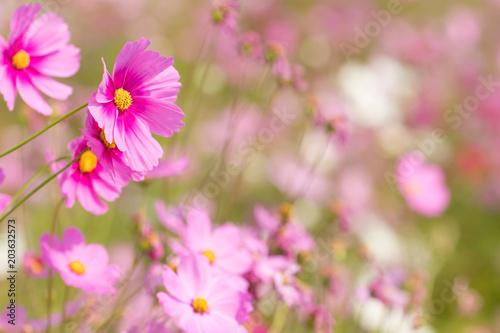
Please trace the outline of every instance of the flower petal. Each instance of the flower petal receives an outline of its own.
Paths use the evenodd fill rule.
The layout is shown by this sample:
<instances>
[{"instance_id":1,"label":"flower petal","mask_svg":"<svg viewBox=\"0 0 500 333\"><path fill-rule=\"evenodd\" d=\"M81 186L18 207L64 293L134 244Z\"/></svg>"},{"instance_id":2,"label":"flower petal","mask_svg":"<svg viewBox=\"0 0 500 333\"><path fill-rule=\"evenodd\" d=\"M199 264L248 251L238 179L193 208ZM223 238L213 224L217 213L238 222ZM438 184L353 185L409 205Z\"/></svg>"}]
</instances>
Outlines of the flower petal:
<instances>
[{"instance_id":1,"label":"flower petal","mask_svg":"<svg viewBox=\"0 0 500 333\"><path fill-rule=\"evenodd\" d=\"M100 103L96 101L96 92L91 97L89 101L88 110L97 123L100 128L104 129L105 137L108 142L113 142L118 114L118 110L112 102L104 104ZM119 149L124 150L123 147Z\"/></svg>"},{"instance_id":2,"label":"flower petal","mask_svg":"<svg viewBox=\"0 0 500 333\"><path fill-rule=\"evenodd\" d=\"M20 95L24 102L35 110L39 112L44 115L49 115L52 113L52 109L42 97L40 93L36 90L28 75L23 71L19 71L16 80L16 84Z\"/></svg>"},{"instance_id":3,"label":"flower petal","mask_svg":"<svg viewBox=\"0 0 500 333\"><path fill-rule=\"evenodd\" d=\"M178 106L170 102L155 98L143 97L134 97L132 106L128 109L135 115L144 121L150 128L151 132L166 137L171 137L174 132L179 132L180 128L185 124L180 120L184 118L184 113Z\"/></svg>"},{"instance_id":4,"label":"flower petal","mask_svg":"<svg viewBox=\"0 0 500 333\"><path fill-rule=\"evenodd\" d=\"M0 77L2 78L0 81L0 92L3 96L9 110L12 111L14 107L17 93L16 82L16 71L8 65L0 65Z\"/></svg>"},{"instance_id":5,"label":"flower petal","mask_svg":"<svg viewBox=\"0 0 500 333\"><path fill-rule=\"evenodd\" d=\"M150 40L143 37L139 40L134 42L127 42L122 49L118 55L116 59L113 72L113 76L116 88L122 88L124 83L125 75L134 59L150 45Z\"/></svg>"},{"instance_id":6,"label":"flower petal","mask_svg":"<svg viewBox=\"0 0 500 333\"><path fill-rule=\"evenodd\" d=\"M147 125L146 125L127 110L120 113L117 119L117 123L115 131L115 141L118 148L124 152L128 165L135 171L147 171L158 165L159 159L162 155L163 151L160 145L152 136Z\"/></svg>"},{"instance_id":7,"label":"flower petal","mask_svg":"<svg viewBox=\"0 0 500 333\"><path fill-rule=\"evenodd\" d=\"M49 54L64 48L70 39L70 33L67 25L62 18L51 12L49 12L39 17L30 27L27 32L26 37L27 43L25 47L30 56L41 56Z\"/></svg>"},{"instance_id":8,"label":"flower petal","mask_svg":"<svg viewBox=\"0 0 500 333\"><path fill-rule=\"evenodd\" d=\"M80 69L80 49L72 45L67 45L57 52L38 57L32 57L29 67L41 73L49 76L65 78L74 75Z\"/></svg>"},{"instance_id":9,"label":"flower petal","mask_svg":"<svg viewBox=\"0 0 500 333\"><path fill-rule=\"evenodd\" d=\"M96 101L100 103L107 103L113 101L114 97L115 88L113 80L110 75L107 69L104 59L102 57L103 69L104 69L103 78L99 86L98 90L96 94Z\"/></svg>"},{"instance_id":10,"label":"flower petal","mask_svg":"<svg viewBox=\"0 0 500 333\"><path fill-rule=\"evenodd\" d=\"M28 70L30 78L32 82L36 87L38 89L46 95L52 98L60 100L65 100L73 93L73 88L69 86L56 81L44 75L42 75L32 70Z\"/></svg>"}]
</instances>

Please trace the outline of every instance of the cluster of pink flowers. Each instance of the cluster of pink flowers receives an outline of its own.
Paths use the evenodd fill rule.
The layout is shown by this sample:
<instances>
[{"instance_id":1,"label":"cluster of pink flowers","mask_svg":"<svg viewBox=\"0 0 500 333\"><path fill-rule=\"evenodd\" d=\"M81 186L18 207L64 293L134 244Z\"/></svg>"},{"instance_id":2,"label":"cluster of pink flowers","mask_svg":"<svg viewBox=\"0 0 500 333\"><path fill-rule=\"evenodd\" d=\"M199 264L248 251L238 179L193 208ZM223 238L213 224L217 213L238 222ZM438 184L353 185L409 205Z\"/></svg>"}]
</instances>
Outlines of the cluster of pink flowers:
<instances>
[{"instance_id":1,"label":"cluster of pink flowers","mask_svg":"<svg viewBox=\"0 0 500 333\"><path fill-rule=\"evenodd\" d=\"M0 157L24 146L78 111L82 115L77 138L69 130L50 138L14 163L0 167L0 211L5 219L29 199L40 206L62 195L59 205L40 219L52 222L31 228L29 218L16 219L33 234L18 268L36 285L49 286L42 300L47 309L19 306L15 331L32 332L51 331L145 333L267 333L284 332L385 331L387 323L398 322L397 331L406 332L425 327L430 333L434 314L429 307L429 286L438 289L441 266L454 253L465 229L451 211L463 200L451 190L465 178L480 190L481 204L495 208L500 200L500 157L489 145L498 141L500 95L485 87L494 97L477 102L477 117L446 111L441 121L435 114L447 104L442 88L457 80L457 91L477 92L475 54L469 53L481 38L478 18L465 9L450 12L441 31L433 26L420 30L398 17L391 18L396 29L382 30L363 47L344 48L351 32L363 34L383 17L368 0L331 4L326 0L294 5L276 1L211 0L192 13L195 35L188 28L156 45L166 31L157 18L168 21L192 4L182 3L159 5L139 35L151 35L124 43L111 68L109 59L99 61L92 88L82 89L85 105L59 116L75 87L58 81L75 75L80 69L80 49L70 44L69 24L39 4L22 5L12 14L9 39L0 38L0 92L9 111L19 108L17 93L27 106L28 126L35 128L47 120L53 122ZM70 4L81 11L83 25L95 10L96 44L106 45L110 36L135 32L140 13L157 7L138 0L128 0L115 7L115 0L91 0ZM487 302L465 275L448 286L456 302L453 309L465 317L474 317ZM488 135L454 153L444 125L454 129L453 137L463 141L462 127ZM30 170L42 150L46 164L22 187L15 181L16 169ZM116 21L100 14L111 5L130 30L118 31ZM53 180L58 186L50 196L33 196ZM186 41L196 35L203 36L198 55ZM176 67L173 59L148 48L152 45L169 52L175 44ZM457 78L442 69L449 64L463 64ZM57 144L67 145L68 154L56 157ZM439 74L432 78L418 74L428 67ZM442 45L457 51L449 62ZM0 320L0 332L14 330ZM85 51L85 38L74 38ZM34 184L45 171L47 181ZM353 37L357 42L370 34ZM74 208L77 201L84 211Z\"/></svg>"}]
</instances>

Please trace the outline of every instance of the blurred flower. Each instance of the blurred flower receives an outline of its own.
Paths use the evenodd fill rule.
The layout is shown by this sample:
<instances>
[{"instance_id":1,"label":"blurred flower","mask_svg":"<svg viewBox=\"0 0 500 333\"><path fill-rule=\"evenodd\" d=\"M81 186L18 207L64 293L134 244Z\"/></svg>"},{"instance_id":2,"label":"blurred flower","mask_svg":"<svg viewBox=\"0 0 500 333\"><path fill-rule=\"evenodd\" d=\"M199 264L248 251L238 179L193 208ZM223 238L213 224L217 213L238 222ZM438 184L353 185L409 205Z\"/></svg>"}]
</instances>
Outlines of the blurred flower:
<instances>
[{"instance_id":1,"label":"blurred flower","mask_svg":"<svg viewBox=\"0 0 500 333\"><path fill-rule=\"evenodd\" d=\"M0 35L0 77L4 78L0 81L0 92L3 96L9 110L13 110L17 93L18 91L24 102L37 111L45 115L51 115L52 109L42 97L39 91L54 99L65 100L71 95L73 90L71 87L53 80L50 76L59 77L69 77L75 74L80 66L80 60L79 49L72 45L68 45L70 37L67 24L59 17L53 13L47 13L36 19L37 15L42 8L41 4L21 5L13 15L11 23L11 35L6 43Z\"/></svg>"},{"instance_id":2,"label":"blurred flower","mask_svg":"<svg viewBox=\"0 0 500 333\"><path fill-rule=\"evenodd\" d=\"M263 54L263 49L261 38L259 34L255 32L251 31L243 34L239 37L239 48L240 54L248 56L255 61L259 62L263 60L264 55Z\"/></svg>"},{"instance_id":3,"label":"blurred flower","mask_svg":"<svg viewBox=\"0 0 500 333\"><path fill-rule=\"evenodd\" d=\"M142 251L144 251L148 257L149 257L153 260L159 260L163 257L164 253L164 247L159 235L152 227L149 223L143 222L139 224L139 245Z\"/></svg>"},{"instance_id":4,"label":"blurred flower","mask_svg":"<svg viewBox=\"0 0 500 333\"><path fill-rule=\"evenodd\" d=\"M108 254L104 246L97 244L85 244L84 236L75 226L65 229L61 243L56 235L49 234L45 233L40 239L40 243L42 255L46 263L60 274L64 282L68 285L82 289L87 293L96 293L101 294L113 292L115 291L114 285L118 278L118 267L113 265L108 264L109 259Z\"/></svg>"},{"instance_id":5,"label":"blurred flower","mask_svg":"<svg viewBox=\"0 0 500 333\"><path fill-rule=\"evenodd\" d=\"M297 221L291 214L291 208L290 204L283 204L280 208L278 212L272 212L261 206L256 206L254 209L254 217L257 224L266 235L275 241L282 251L289 256L294 256L300 252L306 252L314 249L315 245L314 240L304 227L300 225Z\"/></svg>"},{"instance_id":6,"label":"blurred flower","mask_svg":"<svg viewBox=\"0 0 500 333\"><path fill-rule=\"evenodd\" d=\"M109 173L101 164L94 153L90 150L86 150L83 154L75 163L62 173L60 181L61 192L66 199L66 207L72 208L77 198L83 208L95 215L100 215L105 214L108 208L101 200L99 196L108 201L113 201L119 197L122 188L127 184L118 178L114 181ZM72 158L78 156L83 150L87 148L87 142L82 136L73 140L68 146L72 154Z\"/></svg>"},{"instance_id":7,"label":"blurred flower","mask_svg":"<svg viewBox=\"0 0 500 333\"><path fill-rule=\"evenodd\" d=\"M398 162L397 168L398 182L397 184L400 192L403 196L411 209L423 215L430 217L436 217L441 215L448 206L450 199L450 193L446 185L444 173L439 166L427 164L415 153L411 153L401 157Z\"/></svg>"},{"instance_id":8,"label":"blurred flower","mask_svg":"<svg viewBox=\"0 0 500 333\"><path fill-rule=\"evenodd\" d=\"M237 0L213 0L212 5L212 17L214 24L220 27L224 32L231 33L235 33L237 29L237 18L236 16L239 5Z\"/></svg>"},{"instance_id":9,"label":"blurred flower","mask_svg":"<svg viewBox=\"0 0 500 333\"><path fill-rule=\"evenodd\" d=\"M181 119L185 116L180 108L174 104L181 85L178 81L180 77L173 65L173 58L161 57L157 51L145 50L150 44L149 39L142 38L135 42L127 42L118 55L115 64L112 78L110 75L103 60L104 70L103 79L97 91L91 96L88 109L98 124L104 131L104 139L109 143L115 142L117 148L124 153L128 165L135 171L141 172L150 170L157 165L163 151L159 143L152 137L151 133L167 137L172 136L174 132L178 132L183 125Z\"/></svg>"},{"instance_id":10,"label":"blurred flower","mask_svg":"<svg viewBox=\"0 0 500 333\"><path fill-rule=\"evenodd\" d=\"M296 279L295 278L295 274L300 271L300 266L297 264L292 264L284 270L274 275L273 279L276 290L285 303L290 307L304 304L304 299L302 291L300 289Z\"/></svg>"},{"instance_id":11,"label":"blurred flower","mask_svg":"<svg viewBox=\"0 0 500 333\"><path fill-rule=\"evenodd\" d=\"M247 250L243 248L242 240L240 230L235 226L229 223L213 229L210 218L206 211L192 210L187 213L187 221L186 226L182 232L182 245L175 242L171 244L175 253L179 255L189 255L189 253L194 253L203 254L211 265L217 270L230 274L243 274L249 271L252 262L251 257Z\"/></svg>"},{"instance_id":12,"label":"blurred flower","mask_svg":"<svg viewBox=\"0 0 500 333\"><path fill-rule=\"evenodd\" d=\"M287 81L291 80L292 76L292 68L288 59L287 52L285 48L282 44L273 42L267 45L264 51L264 56L265 60L271 64L271 70L274 75L281 81Z\"/></svg>"},{"instance_id":13,"label":"blurred flower","mask_svg":"<svg viewBox=\"0 0 500 333\"><path fill-rule=\"evenodd\" d=\"M346 111L346 103L332 93L321 93L316 96L310 97L309 104L309 109L312 114L314 125L321 128L327 132L331 137L336 139L340 143L345 143L348 135L348 123Z\"/></svg>"},{"instance_id":14,"label":"blurred flower","mask_svg":"<svg viewBox=\"0 0 500 333\"><path fill-rule=\"evenodd\" d=\"M406 278L406 272L400 269L394 269L385 274L381 272L370 284L365 291L358 290L358 296L362 301L366 300L370 296L377 299L387 306L399 309L404 310L410 301L410 294L402 288Z\"/></svg>"},{"instance_id":15,"label":"blurred flower","mask_svg":"<svg viewBox=\"0 0 500 333\"><path fill-rule=\"evenodd\" d=\"M31 252L26 252L23 257L22 264L23 268L27 271L30 276L37 278L46 278L49 274L49 270L42 256Z\"/></svg>"},{"instance_id":16,"label":"blurred flower","mask_svg":"<svg viewBox=\"0 0 500 333\"><path fill-rule=\"evenodd\" d=\"M185 224L184 223L183 216L182 212L180 208L171 206L167 207L162 201L158 200L154 204L155 210L159 220L167 229L177 234L181 234L183 232Z\"/></svg>"},{"instance_id":17,"label":"blurred flower","mask_svg":"<svg viewBox=\"0 0 500 333\"><path fill-rule=\"evenodd\" d=\"M175 176L183 174L187 170L189 166L190 162L189 158L183 157L173 161L164 160L160 160L158 165L151 170L147 173L145 178L148 180L167 177Z\"/></svg>"},{"instance_id":18,"label":"blurred flower","mask_svg":"<svg viewBox=\"0 0 500 333\"><path fill-rule=\"evenodd\" d=\"M157 294L160 303L168 315L179 319L179 327L187 333L203 333L238 332L241 317L246 317L251 310L247 294L233 288L229 281L231 276L222 276L214 271L207 261L195 255L182 258L176 273L166 265L163 274L163 283L168 293L162 292Z\"/></svg>"}]
</instances>

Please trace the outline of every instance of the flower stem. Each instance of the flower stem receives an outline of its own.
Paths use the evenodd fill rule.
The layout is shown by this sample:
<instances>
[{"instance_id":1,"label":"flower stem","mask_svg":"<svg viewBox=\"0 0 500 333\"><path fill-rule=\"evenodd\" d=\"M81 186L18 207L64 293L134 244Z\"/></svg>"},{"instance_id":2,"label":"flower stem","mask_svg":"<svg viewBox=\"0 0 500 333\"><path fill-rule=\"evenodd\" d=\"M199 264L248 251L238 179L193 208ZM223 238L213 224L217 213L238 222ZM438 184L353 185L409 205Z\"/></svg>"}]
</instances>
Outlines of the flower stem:
<instances>
[{"instance_id":1,"label":"flower stem","mask_svg":"<svg viewBox=\"0 0 500 333\"><path fill-rule=\"evenodd\" d=\"M17 200L36 179L37 178L46 171L49 170L51 164L59 161L68 159L70 157L66 156L64 156L50 162L46 165L40 168L23 186L16 194L12 197L11 202L6 208L6 209L17 201Z\"/></svg>"},{"instance_id":2,"label":"flower stem","mask_svg":"<svg viewBox=\"0 0 500 333\"><path fill-rule=\"evenodd\" d=\"M46 333L50 333L51 329L51 318L52 298L53 280L54 270L50 270L48 279L47 292L47 324ZM54 214L52 221L50 234L53 235L55 234L56 225L58 218L60 209L64 202L63 198L57 205L55 209ZM53 238L51 238L50 243L50 247L54 246L53 245Z\"/></svg>"},{"instance_id":3,"label":"flower stem","mask_svg":"<svg viewBox=\"0 0 500 333\"><path fill-rule=\"evenodd\" d=\"M59 171L48 178L33 190L24 197L17 203L5 214L0 217L0 223L9 215L17 209L20 205L26 201L33 195L51 181L63 172L79 159L82 154L90 148L86 148L77 156Z\"/></svg>"},{"instance_id":4,"label":"flower stem","mask_svg":"<svg viewBox=\"0 0 500 333\"><path fill-rule=\"evenodd\" d=\"M20 148L40 135L46 131L60 122L74 114L80 110L88 106L88 103L86 103L82 105L62 116L41 130L18 144L0 155L0 158L7 155L16 150Z\"/></svg>"}]
</instances>

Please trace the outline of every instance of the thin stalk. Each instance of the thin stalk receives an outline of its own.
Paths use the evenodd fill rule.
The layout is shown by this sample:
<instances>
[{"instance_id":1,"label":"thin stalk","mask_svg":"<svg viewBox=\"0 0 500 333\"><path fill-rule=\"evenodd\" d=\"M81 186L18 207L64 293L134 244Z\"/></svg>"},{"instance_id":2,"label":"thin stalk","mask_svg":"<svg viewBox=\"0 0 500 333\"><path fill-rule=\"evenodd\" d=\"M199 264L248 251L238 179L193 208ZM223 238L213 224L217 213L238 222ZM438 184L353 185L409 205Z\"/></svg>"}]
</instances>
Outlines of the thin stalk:
<instances>
[{"instance_id":1,"label":"thin stalk","mask_svg":"<svg viewBox=\"0 0 500 333\"><path fill-rule=\"evenodd\" d=\"M26 201L37 192L55 178L63 172L79 159L83 153L89 149L90 148L86 148L77 156L75 158L59 171L48 178L33 190L24 197L17 203L5 214L0 217L0 223L9 215L13 212L22 204Z\"/></svg>"},{"instance_id":2,"label":"thin stalk","mask_svg":"<svg viewBox=\"0 0 500 333\"><path fill-rule=\"evenodd\" d=\"M88 103L86 103L82 105L62 116L41 130L18 144L0 155L0 158L7 155L16 150L20 148L40 135L57 124L74 114L80 110L88 106Z\"/></svg>"},{"instance_id":3,"label":"thin stalk","mask_svg":"<svg viewBox=\"0 0 500 333\"><path fill-rule=\"evenodd\" d=\"M51 164L62 160L68 159L68 156L64 156L57 159L48 163L48 164L39 169L23 186L16 194L12 197L10 206L15 203L24 192L36 179L39 176L49 169Z\"/></svg>"},{"instance_id":4,"label":"thin stalk","mask_svg":"<svg viewBox=\"0 0 500 333\"><path fill-rule=\"evenodd\" d=\"M55 271L51 270L50 271L48 279L48 285L47 290L48 294L47 303L47 327L46 332L49 333L51 330L51 316L52 300L53 278L54 272ZM60 209L63 203L64 203L64 199L60 200L55 209L54 214L52 221L51 228L51 234L52 236L55 232L56 224L59 214ZM52 239L51 237L50 245L52 248L53 244Z\"/></svg>"}]
</instances>

